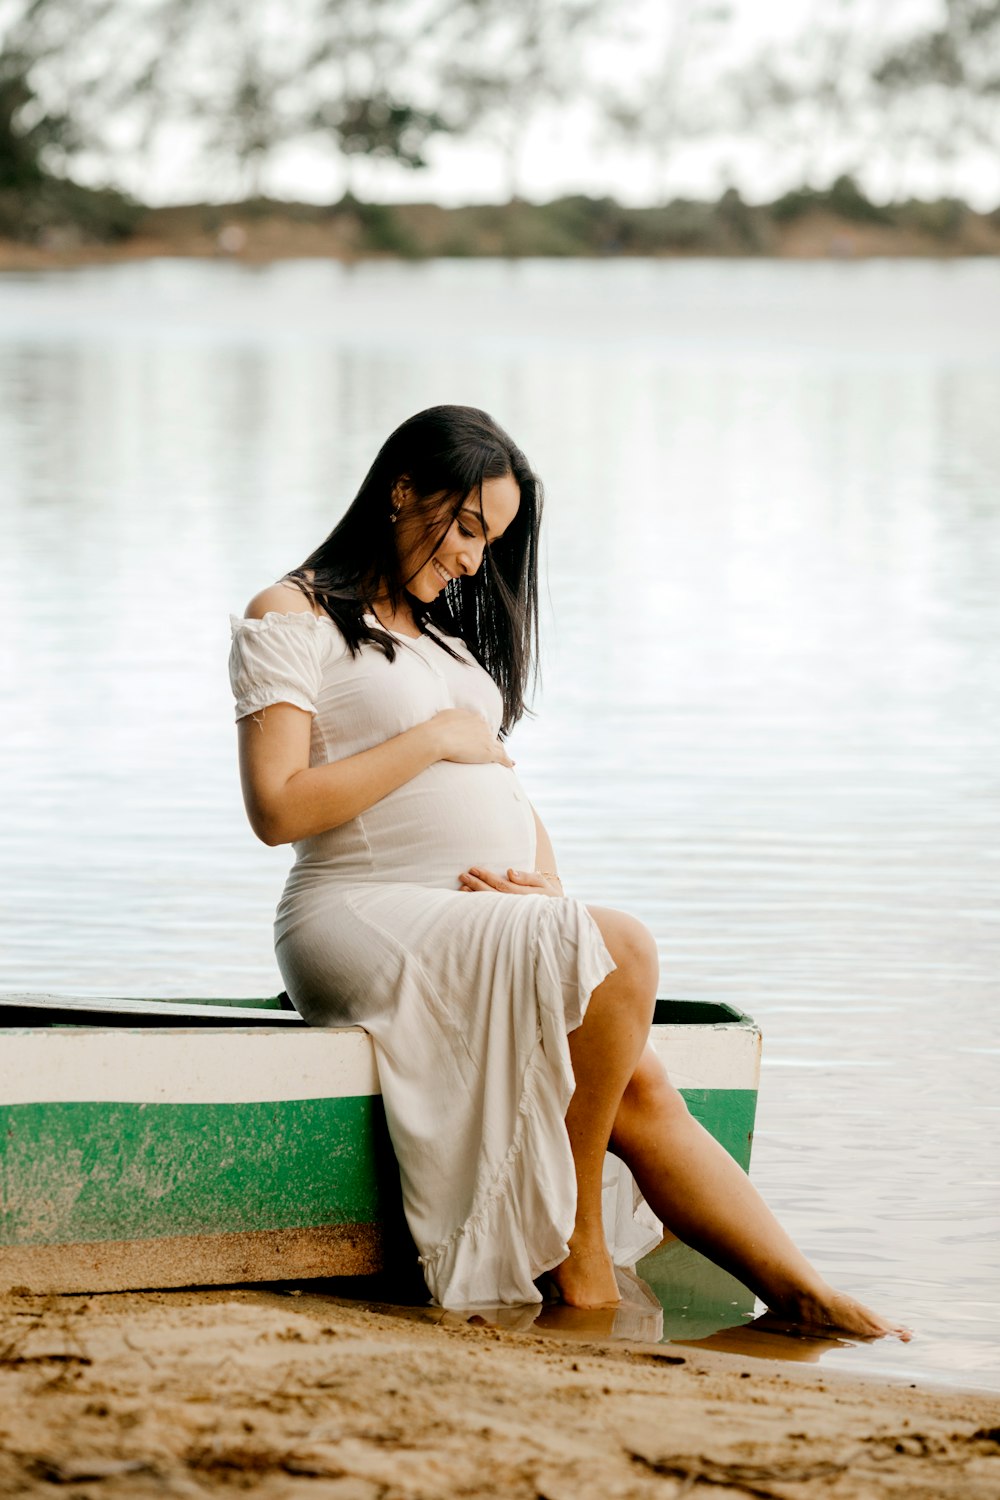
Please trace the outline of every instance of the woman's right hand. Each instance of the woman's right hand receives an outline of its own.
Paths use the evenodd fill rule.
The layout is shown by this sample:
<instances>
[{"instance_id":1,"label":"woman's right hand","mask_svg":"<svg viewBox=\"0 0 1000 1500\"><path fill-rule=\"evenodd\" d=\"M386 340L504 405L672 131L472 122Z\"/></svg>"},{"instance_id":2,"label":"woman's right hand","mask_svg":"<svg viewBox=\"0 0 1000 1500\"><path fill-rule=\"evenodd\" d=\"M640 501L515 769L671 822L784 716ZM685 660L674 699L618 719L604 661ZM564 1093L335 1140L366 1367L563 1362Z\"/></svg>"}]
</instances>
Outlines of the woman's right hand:
<instances>
[{"instance_id":1,"label":"woman's right hand","mask_svg":"<svg viewBox=\"0 0 1000 1500\"><path fill-rule=\"evenodd\" d=\"M494 737L485 719L475 711L463 709L447 709L439 712L427 723L434 733L439 759L468 764L497 763L509 767L515 765L501 741Z\"/></svg>"}]
</instances>

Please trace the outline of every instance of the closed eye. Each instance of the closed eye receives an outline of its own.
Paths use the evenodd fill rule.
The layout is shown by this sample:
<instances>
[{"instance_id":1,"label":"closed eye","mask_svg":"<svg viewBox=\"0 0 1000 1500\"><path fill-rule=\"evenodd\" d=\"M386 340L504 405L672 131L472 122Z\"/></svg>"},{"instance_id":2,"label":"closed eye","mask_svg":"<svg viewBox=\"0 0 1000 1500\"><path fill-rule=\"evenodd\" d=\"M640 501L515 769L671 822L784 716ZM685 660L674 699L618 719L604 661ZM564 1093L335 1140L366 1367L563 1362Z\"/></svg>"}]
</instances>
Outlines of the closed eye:
<instances>
[{"instance_id":1,"label":"closed eye","mask_svg":"<svg viewBox=\"0 0 1000 1500\"><path fill-rule=\"evenodd\" d=\"M482 518L471 509L465 508L455 520L462 535L468 538L476 539L481 538L489 545L498 540L495 535L492 539L487 532ZM475 529L471 531L467 526L463 525L461 517L468 515Z\"/></svg>"}]
</instances>

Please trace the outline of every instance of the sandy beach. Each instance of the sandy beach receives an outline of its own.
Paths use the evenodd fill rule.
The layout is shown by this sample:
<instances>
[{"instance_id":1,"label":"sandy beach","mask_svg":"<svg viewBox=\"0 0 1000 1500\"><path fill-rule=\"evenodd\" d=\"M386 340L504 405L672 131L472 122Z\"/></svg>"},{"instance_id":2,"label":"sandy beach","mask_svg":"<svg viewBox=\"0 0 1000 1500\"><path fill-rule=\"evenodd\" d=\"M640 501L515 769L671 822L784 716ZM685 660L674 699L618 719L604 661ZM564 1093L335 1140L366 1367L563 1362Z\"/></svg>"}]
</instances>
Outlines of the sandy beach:
<instances>
[{"instance_id":1,"label":"sandy beach","mask_svg":"<svg viewBox=\"0 0 1000 1500\"><path fill-rule=\"evenodd\" d=\"M384 1311L320 1292L307 1284L301 1289L271 1287L53 1298L11 1295L0 1301L0 1493L7 1496L64 1494L78 1500L122 1500L249 1491L265 1500L430 1500L454 1496L506 1496L534 1500L604 1500L717 1492L782 1500L831 1493L843 1499L888 1496L993 1500L1000 1491L1000 1398L831 1376L815 1364L788 1364L686 1346L601 1341L599 1315L579 1319L575 1336L510 1332L431 1309Z\"/></svg>"}]
</instances>

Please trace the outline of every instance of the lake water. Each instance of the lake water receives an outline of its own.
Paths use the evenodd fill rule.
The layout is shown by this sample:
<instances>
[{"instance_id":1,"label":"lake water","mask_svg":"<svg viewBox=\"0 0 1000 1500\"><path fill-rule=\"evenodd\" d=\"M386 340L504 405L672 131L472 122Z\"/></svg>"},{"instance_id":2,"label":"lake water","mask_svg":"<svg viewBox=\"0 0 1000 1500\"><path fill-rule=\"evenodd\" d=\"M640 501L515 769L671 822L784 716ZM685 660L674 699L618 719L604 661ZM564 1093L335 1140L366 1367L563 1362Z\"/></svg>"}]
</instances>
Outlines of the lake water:
<instances>
[{"instance_id":1,"label":"lake water","mask_svg":"<svg viewBox=\"0 0 1000 1500\"><path fill-rule=\"evenodd\" d=\"M833 1348L830 1365L1000 1389L1000 920L1000 263L689 263L284 264L256 270L223 263L168 262L0 278L0 628L3 818L0 864L0 989L90 994L191 995L275 993L269 924L289 856L254 843L240 807L226 670L229 611L301 559L332 526L388 431L413 410L444 400L486 406L513 432L547 482L544 689L513 742L519 772L552 831L568 891L641 914L661 941L664 995L729 998L762 1022L766 1047L752 1174L797 1239L831 1279L915 1326L914 1343Z\"/></svg>"}]
</instances>

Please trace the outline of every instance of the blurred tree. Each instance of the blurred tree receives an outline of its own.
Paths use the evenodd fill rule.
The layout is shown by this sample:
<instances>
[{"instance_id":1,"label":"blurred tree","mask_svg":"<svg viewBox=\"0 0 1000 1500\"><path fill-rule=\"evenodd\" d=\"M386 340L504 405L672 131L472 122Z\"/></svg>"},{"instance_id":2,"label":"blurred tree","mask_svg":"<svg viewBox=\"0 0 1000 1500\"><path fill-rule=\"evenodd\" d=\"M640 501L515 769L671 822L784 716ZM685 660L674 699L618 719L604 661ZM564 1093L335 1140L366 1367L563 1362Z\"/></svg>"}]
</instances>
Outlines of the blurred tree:
<instances>
[{"instance_id":1,"label":"blurred tree","mask_svg":"<svg viewBox=\"0 0 1000 1500\"><path fill-rule=\"evenodd\" d=\"M70 166L89 150L100 147L102 136L89 85L94 80L95 58L83 37L101 40L112 0L0 0L0 234L21 240L71 243L83 240L107 241L130 233L137 219L137 205L115 189L82 187L67 175Z\"/></svg>"},{"instance_id":2,"label":"blurred tree","mask_svg":"<svg viewBox=\"0 0 1000 1500\"><path fill-rule=\"evenodd\" d=\"M236 195L253 199L261 197L265 165L278 147L301 132L301 123L285 102L289 82L281 68L272 60L269 49L250 33L246 11L234 16L234 40L231 63L215 88L201 86L195 99L193 114L205 123L204 147L211 161L234 162L238 174Z\"/></svg>"},{"instance_id":3,"label":"blurred tree","mask_svg":"<svg viewBox=\"0 0 1000 1500\"><path fill-rule=\"evenodd\" d=\"M313 122L322 129L331 132L348 163L358 157L377 160L389 160L415 170L426 166L425 147L431 137L447 128L441 116L406 103L397 103L388 97L342 99L331 105L320 105ZM350 191L349 179L345 190Z\"/></svg>"},{"instance_id":4,"label":"blurred tree","mask_svg":"<svg viewBox=\"0 0 1000 1500\"><path fill-rule=\"evenodd\" d=\"M996 160L1000 157L1000 0L943 0L942 21L886 48L872 69L873 80L892 120L894 137L920 141L938 163L946 180L969 146L986 147Z\"/></svg>"},{"instance_id":5,"label":"blurred tree","mask_svg":"<svg viewBox=\"0 0 1000 1500\"><path fill-rule=\"evenodd\" d=\"M91 36L100 35L115 0L0 0L0 175L6 185L26 189L51 174L64 173L70 156L100 143L93 112L79 95L92 80L91 62L80 42L81 27ZM75 74L84 86L79 92L70 79Z\"/></svg>"},{"instance_id":6,"label":"blurred tree","mask_svg":"<svg viewBox=\"0 0 1000 1500\"><path fill-rule=\"evenodd\" d=\"M259 197L267 164L279 146L302 130L287 97L300 61L296 24L297 0L285 5L286 28L278 27L274 7L231 0L117 0L119 16L131 29L130 43L110 71L106 92L107 108L127 132L125 151L141 160L149 160L169 141L175 154L184 153L191 164L189 173L203 173L211 190L238 196Z\"/></svg>"},{"instance_id":7,"label":"blurred tree","mask_svg":"<svg viewBox=\"0 0 1000 1500\"><path fill-rule=\"evenodd\" d=\"M862 181L876 172L881 182L894 182L896 197L903 197L913 165L936 161L945 189L958 163L968 160L970 147L986 146L996 159L1000 153L1000 0L940 0L940 24L886 40L887 12L859 4L857 0L840 0L790 46L757 56L733 73L730 82L748 140L769 140L774 155L787 163L792 184L819 192L835 177Z\"/></svg>"},{"instance_id":8,"label":"blurred tree","mask_svg":"<svg viewBox=\"0 0 1000 1500\"><path fill-rule=\"evenodd\" d=\"M783 163L793 186L819 192L835 177L853 178L870 158L873 135L878 127L870 76L873 21L870 8L856 0L835 0L807 30L781 49L768 48L730 74L729 85L742 129L750 140L768 143L774 158Z\"/></svg>"},{"instance_id":9,"label":"blurred tree","mask_svg":"<svg viewBox=\"0 0 1000 1500\"><path fill-rule=\"evenodd\" d=\"M31 60L6 50L0 56L0 187L19 190L34 188L47 177L45 162L54 149L64 154L77 143L72 124L67 115L50 113L40 103L30 82Z\"/></svg>"},{"instance_id":10,"label":"blurred tree","mask_svg":"<svg viewBox=\"0 0 1000 1500\"><path fill-rule=\"evenodd\" d=\"M287 142L315 137L331 147L344 168L344 191L351 190L350 163L361 156L392 161L411 168L424 165L423 146L446 123L427 103L427 65L420 51L441 12L451 9L458 0L290 0L252 5L236 0L134 0L145 5L143 59L123 81L116 107L141 124L140 141L148 150L155 138L197 125L200 148L223 174L231 163L237 167L239 191L259 196L270 161Z\"/></svg>"},{"instance_id":11,"label":"blurred tree","mask_svg":"<svg viewBox=\"0 0 1000 1500\"><path fill-rule=\"evenodd\" d=\"M649 152L651 167L651 197L663 205L670 196L670 175L678 146L725 126L726 100L705 87L706 64L711 68L714 51L721 41L732 15L728 6L715 0L677 0L652 67L639 77L629 79L627 91L618 87L604 93L603 108L612 131L624 137L631 145Z\"/></svg>"},{"instance_id":12,"label":"blurred tree","mask_svg":"<svg viewBox=\"0 0 1000 1500\"><path fill-rule=\"evenodd\" d=\"M755 143L762 143L793 184L821 187L839 175L862 181L876 156L893 156L903 180L908 149L937 159L946 173L955 157L985 145L1000 160L1000 0L941 0L940 23L891 43L879 38L885 15L868 0L827 0L798 39L733 66L735 29L728 0L685 0L639 13L624 0L0 0L0 177L24 182L37 172L117 175L135 183L143 163L168 154L193 196L260 195L290 143L312 139L339 168L345 193L367 181L362 163L379 162L420 170L436 137L450 131L499 150L508 197L521 194L529 139L559 111L570 127L590 130L602 115L650 160L654 197L664 198L679 144L710 137L732 154L731 179ZM665 20L659 43L650 45L649 15ZM631 49L605 61L631 24Z\"/></svg>"},{"instance_id":13,"label":"blurred tree","mask_svg":"<svg viewBox=\"0 0 1000 1500\"><path fill-rule=\"evenodd\" d=\"M454 13L442 66L443 94L456 129L482 135L497 145L501 153L507 198L512 201L520 197L524 152L529 131L545 109L586 95L588 87L583 58L584 44L594 42L617 10L619 0L464 0Z\"/></svg>"},{"instance_id":14,"label":"blurred tree","mask_svg":"<svg viewBox=\"0 0 1000 1500\"><path fill-rule=\"evenodd\" d=\"M345 164L345 193L353 192L352 163L363 158L393 162L413 170L426 166L425 150L430 138L451 128L434 104L439 82L439 54L436 44L441 29L458 11L463 0L314 0L313 44L304 62L304 94L308 101L302 113L303 129L333 142Z\"/></svg>"}]
</instances>

